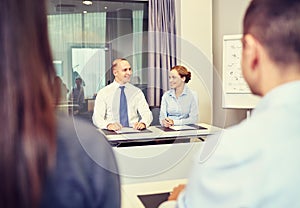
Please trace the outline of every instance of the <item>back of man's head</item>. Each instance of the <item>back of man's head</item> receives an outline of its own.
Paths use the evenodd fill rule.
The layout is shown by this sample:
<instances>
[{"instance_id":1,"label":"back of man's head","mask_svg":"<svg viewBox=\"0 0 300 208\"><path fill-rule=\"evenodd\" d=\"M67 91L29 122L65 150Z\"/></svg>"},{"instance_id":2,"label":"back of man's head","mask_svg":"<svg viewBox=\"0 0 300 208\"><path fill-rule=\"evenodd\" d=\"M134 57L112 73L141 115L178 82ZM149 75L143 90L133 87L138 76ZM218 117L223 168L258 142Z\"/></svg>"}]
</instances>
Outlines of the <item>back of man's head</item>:
<instances>
[{"instance_id":1,"label":"back of man's head","mask_svg":"<svg viewBox=\"0 0 300 208\"><path fill-rule=\"evenodd\" d=\"M286 65L291 64L300 64L300 0L253 0L247 10L244 19L244 34L252 34L266 49L271 59L278 64Z\"/></svg>"}]
</instances>

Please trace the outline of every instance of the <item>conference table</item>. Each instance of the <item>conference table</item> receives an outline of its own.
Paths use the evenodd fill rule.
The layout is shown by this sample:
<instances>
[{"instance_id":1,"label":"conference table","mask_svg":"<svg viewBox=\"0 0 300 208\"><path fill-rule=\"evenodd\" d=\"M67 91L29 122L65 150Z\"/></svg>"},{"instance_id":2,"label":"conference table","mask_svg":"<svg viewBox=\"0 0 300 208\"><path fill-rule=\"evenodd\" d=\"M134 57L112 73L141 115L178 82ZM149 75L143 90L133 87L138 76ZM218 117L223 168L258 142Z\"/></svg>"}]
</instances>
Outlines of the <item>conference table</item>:
<instances>
[{"instance_id":1,"label":"conference table","mask_svg":"<svg viewBox=\"0 0 300 208\"><path fill-rule=\"evenodd\" d=\"M151 126L144 130L135 130L131 128L125 128L118 132L106 130L105 128L100 130L106 137L111 144L111 145L115 147L134 146L148 145L155 144L153 145L171 142L182 142L186 141L190 142L190 138L197 138L202 141L204 141L205 137L218 131L220 131L220 128L208 124L202 123L198 123L200 124L195 124L179 126L175 126L171 128L167 128L159 126Z\"/></svg>"},{"instance_id":2,"label":"conference table","mask_svg":"<svg viewBox=\"0 0 300 208\"><path fill-rule=\"evenodd\" d=\"M130 207L134 204L138 207L145 208L137 196L140 189L140 194L149 193L164 192L176 185L180 181L185 181L188 177L192 167L193 163L197 160L198 154L205 143L207 136L216 133L222 129L205 123L200 123L196 125L177 126L173 129L165 128L158 126L151 126L145 130L140 131L136 131L132 129L126 129L120 132L116 132L105 130L100 130L106 137L109 142L112 146L115 154L119 169L122 189L122 208ZM161 184L160 189L156 188L158 184ZM136 192L132 193L134 189Z\"/></svg>"}]
</instances>

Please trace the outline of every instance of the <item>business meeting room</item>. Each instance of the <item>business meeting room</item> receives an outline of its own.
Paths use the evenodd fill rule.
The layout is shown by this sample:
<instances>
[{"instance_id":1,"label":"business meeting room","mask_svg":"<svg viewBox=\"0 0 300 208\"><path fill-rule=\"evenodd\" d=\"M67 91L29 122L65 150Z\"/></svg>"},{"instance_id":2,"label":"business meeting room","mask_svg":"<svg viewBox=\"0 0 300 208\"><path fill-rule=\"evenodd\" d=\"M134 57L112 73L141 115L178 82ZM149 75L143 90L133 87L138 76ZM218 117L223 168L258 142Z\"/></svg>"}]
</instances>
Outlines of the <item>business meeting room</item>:
<instances>
[{"instance_id":1,"label":"business meeting room","mask_svg":"<svg viewBox=\"0 0 300 208\"><path fill-rule=\"evenodd\" d=\"M44 0L45 8L34 5L36 0L30 0L27 7L8 5L5 18L10 21L9 12L24 8L16 19L25 24L23 33L32 36L32 54L40 40L40 55L30 59L30 52L21 57L28 57L28 63L38 63L31 75L42 74L37 85L51 75L49 85L41 84L40 89L54 89L54 110L46 112L45 101L40 101L42 115L35 117L46 120L40 124L50 125L51 132L35 124L37 134L43 138L56 139L41 146L40 152L26 145L36 143L26 139L27 132L36 131L27 125L30 120L15 120L24 130L20 131L21 138L24 131L24 152L17 158L27 158L20 162L16 177L25 176L15 190L21 190L20 201L26 207L76 207L141 208L234 207L298 207L299 203L293 195L300 192L294 177L295 184L285 178L293 178L298 166L290 167L291 161L300 154L291 146L297 147L299 137L299 118L299 109L288 115L293 109L290 100L296 103L300 77L300 40L292 35L300 31L292 24L299 24L300 4L295 0L288 0L288 4L281 0L252 0ZM18 202L12 202L13 196L3 194L0 207L19 207ZM29 34L33 24L46 25L37 29L37 36ZM51 57L51 66L45 64L45 76L39 63ZM288 198L280 197L285 190L291 190ZM8 183L0 192L9 194ZM284 172L270 174L274 167ZM32 183L32 191L24 191L27 185ZM41 153L43 160L32 159ZM34 163L43 171L35 172ZM33 89L33 97L42 95ZM286 143L276 138L291 139ZM22 176L22 167L29 172ZM27 83L34 83L33 78L28 78ZM284 125L291 130L283 132ZM290 37L291 41L284 41L284 37ZM285 119L293 121L289 126ZM26 62L24 68L32 66ZM45 91L45 99L50 96ZM20 106L18 112L24 112ZM18 89L27 87L20 85Z\"/></svg>"},{"instance_id":2,"label":"business meeting room","mask_svg":"<svg viewBox=\"0 0 300 208\"><path fill-rule=\"evenodd\" d=\"M130 80L131 84L142 90L154 118L145 130L136 131L121 129L118 133L103 128L99 128L113 147L119 168L121 181L122 201L122 207L154 207L166 198L167 194L175 185L186 182L194 158L202 147L207 136L231 125L236 124L245 119L255 105L256 100L242 79L240 67L225 69L224 61L238 63L238 59L227 58L225 52L240 57L241 49L240 36L242 32L242 15L249 2L234 0L227 1L215 0L188 1L178 0L171 1L145 0L109 1L49 0L47 13L49 35L56 71L61 80L62 86L62 95L58 110L71 116L80 117L87 120L93 125L93 116L96 96L100 90L114 81L114 75L111 69L112 62L118 58L124 58L129 62L132 72ZM181 65L191 72L191 81L186 85L197 94L196 103L191 104L197 106L197 119L192 125L180 124L167 128L160 124L160 111L162 95L170 89L169 78L169 71L176 65ZM83 99L78 99L78 94L73 98L73 88L76 88L78 76L81 79L80 87L84 95ZM153 196L154 205L147 205L138 196ZM234 75L221 74L224 69L233 71ZM225 75L227 79L227 86L223 86ZM181 108L191 108L187 105ZM232 50L236 45L237 49Z\"/></svg>"}]
</instances>

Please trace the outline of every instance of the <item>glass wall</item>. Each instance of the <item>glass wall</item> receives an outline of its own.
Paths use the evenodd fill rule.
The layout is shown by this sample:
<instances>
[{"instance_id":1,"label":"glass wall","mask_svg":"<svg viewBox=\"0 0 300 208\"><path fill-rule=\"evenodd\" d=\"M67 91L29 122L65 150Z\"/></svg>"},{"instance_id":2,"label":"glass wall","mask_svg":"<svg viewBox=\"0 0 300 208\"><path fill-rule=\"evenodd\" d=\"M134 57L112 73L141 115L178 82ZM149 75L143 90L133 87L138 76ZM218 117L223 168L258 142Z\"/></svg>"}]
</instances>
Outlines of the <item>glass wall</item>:
<instances>
[{"instance_id":1,"label":"glass wall","mask_svg":"<svg viewBox=\"0 0 300 208\"><path fill-rule=\"evenodd\" d=\"M93 1L93 4L88 6L83 4L81 0L49 0L48 5L48 20L49 36L53 55L54 63L58 75L62 80L68 90L63 90L66 92L63 96L65 100L69 100L69 95L75 85L75 79L81 76L85 99L92 99L99 89L111 82L113 78L110 68L112 60L116 58L123 57L128 59L132 66L133 72L132 82L135 84L147 84L146 74L142 71L143 66L147 66L147 59L143 57L142 51L147 46L143 34L148 28L148 5L147 1Z\"/></svg>"}]
</instances>

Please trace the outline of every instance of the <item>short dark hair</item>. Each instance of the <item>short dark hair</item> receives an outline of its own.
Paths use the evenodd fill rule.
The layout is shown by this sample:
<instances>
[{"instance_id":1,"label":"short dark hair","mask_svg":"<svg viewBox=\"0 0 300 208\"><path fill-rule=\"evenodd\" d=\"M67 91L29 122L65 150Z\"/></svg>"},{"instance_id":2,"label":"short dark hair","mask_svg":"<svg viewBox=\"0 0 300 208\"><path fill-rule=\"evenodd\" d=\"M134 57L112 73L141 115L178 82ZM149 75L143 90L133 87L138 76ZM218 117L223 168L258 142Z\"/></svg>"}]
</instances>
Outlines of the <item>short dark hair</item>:
<instances>
[{"instance_id":1,"label":"short dark hair","mask_svg":"<svg viewBox=\"0 0 300 208\"><path fill-rule=\"evenodd\" d=\"M115 59L112 63L111 70L113 71L116 66L117 66L120 61L129 61L127 59L123 58L119 58Z\"/></svg>"},{"instance_id":2,"label":"short dark hair","mask_svg":"<svg viewBox=\"0 0 300 208\"><path fill-rule=\"evenodd\" d=\"M243 25L243 31L244 35L249 34L253 35L266 49L271 59L276 63L285 65L293 63L300 63L300 0L253 0L250 4L245 15Z\"/></svg>"},{"instance_id":3,"label":"short dark hair","mask_svg":"<svg viewBox=\"0 0 300 208\"><path fill-rule=\"evenodd\" d=\"M82 78L80 77L76 77L75 81L76 80L80 80L78 81L82 82Z\"/></svg>"}]
</instances>

